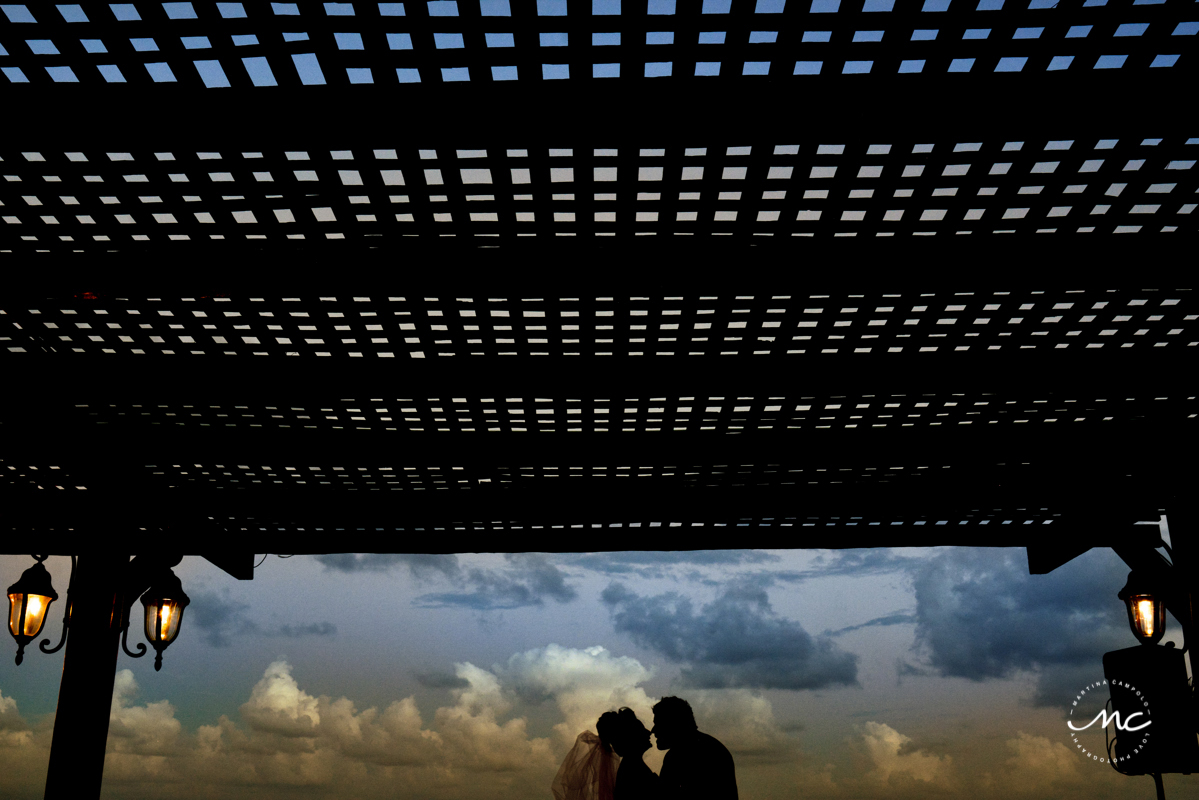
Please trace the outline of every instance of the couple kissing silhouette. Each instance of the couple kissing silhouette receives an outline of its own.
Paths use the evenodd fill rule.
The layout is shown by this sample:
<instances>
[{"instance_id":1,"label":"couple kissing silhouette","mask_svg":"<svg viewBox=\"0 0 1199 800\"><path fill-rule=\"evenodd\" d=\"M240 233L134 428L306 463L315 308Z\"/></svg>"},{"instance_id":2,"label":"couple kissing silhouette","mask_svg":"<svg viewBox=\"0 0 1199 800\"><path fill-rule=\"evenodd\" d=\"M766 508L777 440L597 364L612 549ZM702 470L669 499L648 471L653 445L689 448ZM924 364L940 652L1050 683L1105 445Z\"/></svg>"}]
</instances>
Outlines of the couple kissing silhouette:
<instances>
[{"instance_id":1,"label":"couple kissing silhouette","mask_svg":"<svg viewBox=\"0 0 1199 800\"><path fill-rule=\"evenodd\" d=\"M733 759L727 748L715 738L699 731L689 702L677 697L663 697L653 708L653 730L648 730L629 707L603 713L596 724L598 735L589 731L581 733L565 759L551 787L556 800L738 800ZM649 749L651 732L656 739L658 749L666 751L660 774L656 774L643 762L643 754Z\"/></svg>"}]
</instances>

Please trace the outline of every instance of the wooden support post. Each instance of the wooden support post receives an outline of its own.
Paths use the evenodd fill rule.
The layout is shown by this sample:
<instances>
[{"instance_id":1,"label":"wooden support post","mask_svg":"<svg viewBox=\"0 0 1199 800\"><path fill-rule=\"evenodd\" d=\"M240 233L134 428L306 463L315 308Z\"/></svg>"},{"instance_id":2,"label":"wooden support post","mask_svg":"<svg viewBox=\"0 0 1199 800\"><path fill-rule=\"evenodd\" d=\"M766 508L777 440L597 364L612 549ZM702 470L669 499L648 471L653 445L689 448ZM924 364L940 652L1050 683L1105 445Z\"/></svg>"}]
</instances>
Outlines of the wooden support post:
<instances>
[{"instance_id":1,"label":"wooden support post","mask_svg":"<svg viewBox=\"0 0 1199 800\"><path fill-rule=\"evenodd\" d=\"M1191 498L1181 496L1165 511L1171 539L1171 550L1174 562L1173 569L1178 590L1186 597L1181 609L1170 609L1183 627L1188 647L1192 650L1199 645L1192 637L1198 633L1194 629L1196 599L1199 595L1199 509L1188 503Z\"/></svg>"},{"instance_id":2,"label":"wooden support post","mask_svg":"<svg viewBox=\"0 0 1199 800\"><path fill-rule=\"evenodd\" d=\"M72 608L45 792L46 800L91 800L100 796L124 600L122 593L129 566L129 555L83 554L78 560L72 592Z\"/></svg>"},{"instance_id":3,"label":"wooden support post","mask_svg":"<svg viewBox=\"0 0 1199 800\"><path fill-rule=\"evenodd\" d=\"M1188 649L1186 655L1190 664L1193 680L1198 677L1194 653L1199 644L1195 623L1196 615L1196 602L1199 597L1199 511L1194 502L1196 498L1180 492L1175 497L1174 501L1166 510L1166 517L1169 529L1178 593L1186 595L1181 617L1176 611L1172 611L1183 627L1184 635ZM1191 712L1195 730L1199 732L1199 707L1192 705Z\"/></svg>"}]
</instances>

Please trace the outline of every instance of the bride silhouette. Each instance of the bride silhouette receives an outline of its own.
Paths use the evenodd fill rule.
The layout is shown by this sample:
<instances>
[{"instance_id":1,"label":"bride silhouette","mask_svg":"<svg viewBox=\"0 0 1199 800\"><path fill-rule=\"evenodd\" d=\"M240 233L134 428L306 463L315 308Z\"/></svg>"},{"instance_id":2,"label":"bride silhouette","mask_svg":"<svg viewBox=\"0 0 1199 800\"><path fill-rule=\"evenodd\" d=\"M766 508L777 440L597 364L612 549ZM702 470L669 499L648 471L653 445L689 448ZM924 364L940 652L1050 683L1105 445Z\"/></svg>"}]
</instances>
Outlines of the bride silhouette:
<instances>
[{"instance_id":1,"label":"bride silhouette","mask_svg":"<svg viewBox=\"0 0 1199 800\"><path fill-rule=\"evenodd\" d=\"M658 776L643 762L643 753L650 748L650 733L631 709L625 707L616 712L605 712L596 723L597 735L587 731L581 733L563 763L551 787L556 800L655 800Z\"/></svg>"}]
</instances>

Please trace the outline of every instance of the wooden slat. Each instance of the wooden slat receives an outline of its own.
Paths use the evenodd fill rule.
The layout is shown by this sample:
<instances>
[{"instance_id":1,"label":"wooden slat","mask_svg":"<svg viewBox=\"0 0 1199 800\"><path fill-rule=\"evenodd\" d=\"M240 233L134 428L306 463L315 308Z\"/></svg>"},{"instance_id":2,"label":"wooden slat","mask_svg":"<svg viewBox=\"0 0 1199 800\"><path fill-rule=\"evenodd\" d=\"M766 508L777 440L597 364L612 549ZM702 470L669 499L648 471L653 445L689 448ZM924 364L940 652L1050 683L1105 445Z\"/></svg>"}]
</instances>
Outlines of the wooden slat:
<instances>
[{"instance_id":1,"label":"wooden slat","mask_svg":"<svg viewBox=\"0 0 1199 800\"><path fill-rule=\"evenodd\" d=\"M1092 287L1095 273L1120 272L1135 264L1138 273L1158 285L1186 286L1191 264L1180 255L1194 245L1195 231L1183 228L1164 239L1072 233L1073 229L1051 236L1033 233L972 236L818 238L756 237L751 241L720 237L631 237L627 240L588 239L585 247L567 238L541 236L488 242L468 235L431 242L420 238L332 241L310 235L306 241L193 240L183 248L161 241L110 243L100 248L81 241L87 252L56 251L48 269L49 254L32 251L6 254L5 306L17 301L90 292L110 296L311 295L315 289L328 296L386 293L460 294L467 287L473 296L593 296L622 283L632 293L653 296L728 295L730 274L737 275L736 294L853 293L867 285L876 293L931 290L939 277L958 276L957 290L978 292L990 286L1002 289L1018 285ZM320 275L319 285L297 276ZM285 277L272 266L286 264Z\"/></svg>"},{"instance_id":2,"label":"wooden slat","mask_svg":"<svg viewBox=\"0 0 1199 800\"><path fill-rule=\"evenodd\" d=\"M1025 351L953 352L951 340L940 352L902 355L885 352L763 356L643 357L548 356L424 358L302 358L207 355L152 356L60 353L10 354L5 360L5 377L23 390L0 399L0 408L36 410L48 403L257 403L271 405L302 397L310 406L322 399L443 395L570 397L634 397L736 394L749 396L938 393L1033 395L1107 396L1191 394L1196 384L1185 365L1185 342L1172 349L1154 347Z\"/></svg>"}]
</instances>

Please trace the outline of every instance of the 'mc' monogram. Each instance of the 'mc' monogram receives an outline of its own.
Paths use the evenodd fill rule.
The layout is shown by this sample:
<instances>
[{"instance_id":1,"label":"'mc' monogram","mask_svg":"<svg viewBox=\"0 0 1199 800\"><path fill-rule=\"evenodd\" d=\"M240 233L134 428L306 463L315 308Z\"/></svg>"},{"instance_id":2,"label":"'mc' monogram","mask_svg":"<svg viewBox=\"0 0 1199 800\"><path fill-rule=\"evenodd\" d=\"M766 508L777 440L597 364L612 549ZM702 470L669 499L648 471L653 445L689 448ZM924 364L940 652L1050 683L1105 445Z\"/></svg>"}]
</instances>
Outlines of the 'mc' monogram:
<instances>
[{"instance_id":1,"label":"'mc' monogram","mask_svg":"<svg viewBox=\"0 0 1199 800\"><path fill-rule=\"evenodd\" d=\"M1070 729L1076 731L1086 730L1098 721L1102 721L1102 727L1106 728L1110 722L1114 721L1117 729L1129 732L1134 732L1145 728L1152 724L1152 719L1134 728L1131 724L1135 717L1142 716L1142 712L1135 712L1129 715L1127 720L1121 721L1119 711L1114 711L1110 717L1104 708L1090 723L1080 727L1075 727L1071 721L1067 723Z\"/></svg>"}]
</instances>

